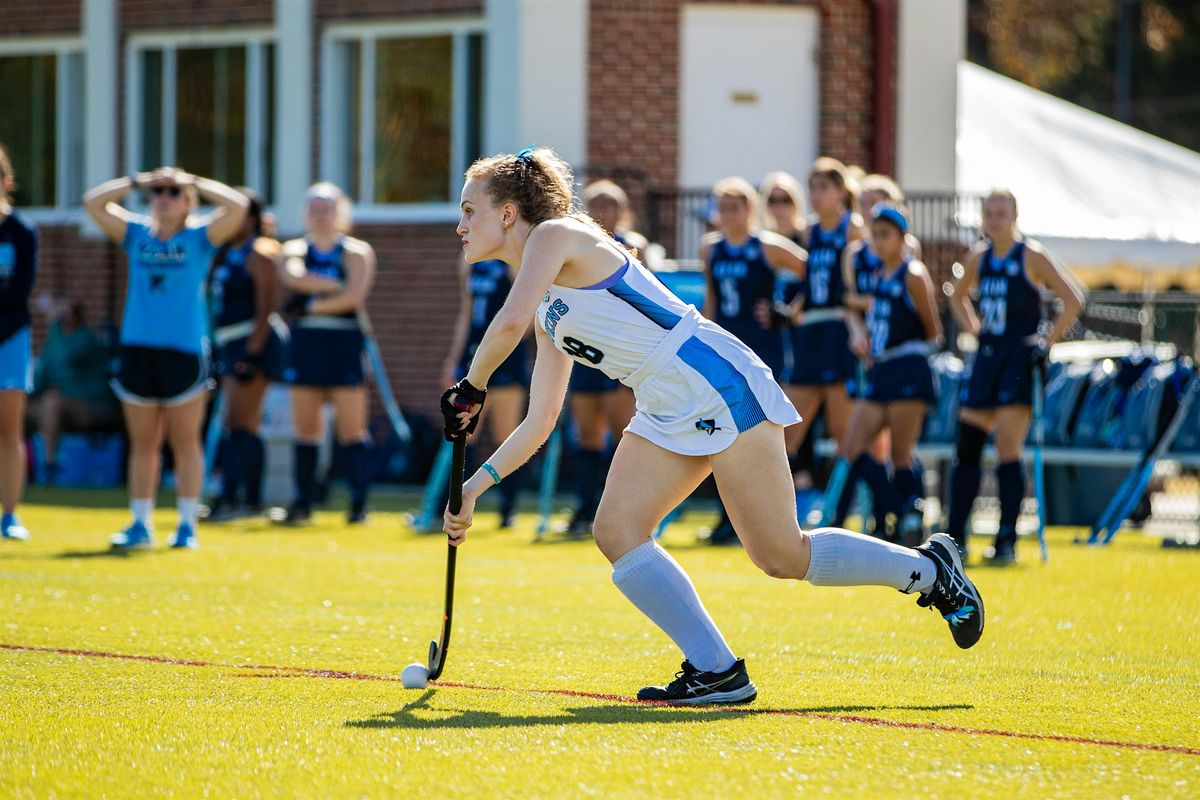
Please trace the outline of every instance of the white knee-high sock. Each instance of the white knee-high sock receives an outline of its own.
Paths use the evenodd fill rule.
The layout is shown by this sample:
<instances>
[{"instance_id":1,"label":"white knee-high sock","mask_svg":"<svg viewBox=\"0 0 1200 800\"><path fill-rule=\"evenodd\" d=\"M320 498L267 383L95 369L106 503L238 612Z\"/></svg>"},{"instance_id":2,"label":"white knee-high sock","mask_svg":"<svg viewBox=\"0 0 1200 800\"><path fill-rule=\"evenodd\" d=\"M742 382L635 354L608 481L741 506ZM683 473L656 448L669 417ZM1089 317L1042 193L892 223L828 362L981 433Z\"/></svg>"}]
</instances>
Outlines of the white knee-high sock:
<instances>
[{"instance_id":1,"label":"white knee-high sock","mask_svg":"<svg viewBox=\"0 0 1200 800\"><path fill-rule=\"evenodd\" d=\"M835 528L819 528L808 533L810 540L810 565L805 579L812 584L832 586L877 585L888 586L905 593L924 592L931 587L936 577L936 567L933 561L918 551L846 530Z\"/></svg>"},{"instance_id":2,"label":"white knee-high sock","mask_svg":"<svg viewBox=\"0 0 1200 800\"><path fill-rule=\"evenodd\" d=\"M691 664L701 671L724 671L733 665L736 659L702 603L690 579L677 562L654 541L648 541L625 554L613 564L612 581L623 594L673 640Z\"/></svg>"}]
</instances>

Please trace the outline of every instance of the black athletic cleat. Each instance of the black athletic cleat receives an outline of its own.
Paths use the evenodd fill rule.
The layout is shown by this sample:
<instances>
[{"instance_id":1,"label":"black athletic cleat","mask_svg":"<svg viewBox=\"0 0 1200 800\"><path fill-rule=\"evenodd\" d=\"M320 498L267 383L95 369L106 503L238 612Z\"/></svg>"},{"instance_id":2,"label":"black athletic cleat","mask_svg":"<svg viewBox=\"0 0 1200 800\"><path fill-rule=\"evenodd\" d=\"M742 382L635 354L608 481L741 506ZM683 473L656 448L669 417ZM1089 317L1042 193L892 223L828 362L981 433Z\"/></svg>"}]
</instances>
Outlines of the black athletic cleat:
<instances>
[{"instance_id":1,"label":"black athletic cleat","mask_svg":"<svg viewBox=\"0 0 1200 800\"><path fill-rule=\"evenodd\" d=\"M368 518L368 508L365 501L352 503L347 516L347 523L351 525L362 524L366 522Z\"/></svg>"},{"instance_id":2,"label":"black athletic cleat","mask_svg":"<svg viewBox=\"0 0 1200 800\"><path fill-rule=\"evenodd\" d=\"M1003 537L997 536L994 547L985 553L985 558L990 565L1000 567L1013 565L1016 561L1016 541L1015 536L1009 537Z\"/></svg>"},{"instance_id":3,"label":"black athletic cleat","mask_svg":"<svg viewBox=\"0 0 1200 800\"><path fill-rule=\"evenodd\" d=\"M706 672L697 670L688 660L683 662L673 681L665 686L647 686L637 692L637 700L655 701L689 705L749 703L757 697L757 689L749 679L743 659L739 659L728 669L721 672Z\"/></svg>"},{"instance_id":4,"label":"black athletic cleat","mask_svg":"<svg viewBox=\"0 0 1200 800\"><path fill-rule=\"evenodd\" d=\"M944 533L936 533L916 549L931 559L937 567L937 576L932 587L918 598L918 606L935 608L948 623L956 644L963 649L971 648L981 637L984 626L984 606L977 589L965 573L958 548L953 539Z\"/></svg>"}]
</instances>

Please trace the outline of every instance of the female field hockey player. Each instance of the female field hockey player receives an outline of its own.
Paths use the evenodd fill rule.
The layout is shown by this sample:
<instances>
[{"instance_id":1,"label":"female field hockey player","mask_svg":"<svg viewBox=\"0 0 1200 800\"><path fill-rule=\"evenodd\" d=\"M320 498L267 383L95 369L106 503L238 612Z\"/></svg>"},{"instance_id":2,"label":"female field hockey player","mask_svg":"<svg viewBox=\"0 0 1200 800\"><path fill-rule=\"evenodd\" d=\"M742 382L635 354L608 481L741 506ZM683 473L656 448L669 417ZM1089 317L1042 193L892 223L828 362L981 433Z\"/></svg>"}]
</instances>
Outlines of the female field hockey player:
<instances>
[{"instance_id":1,"label":"female field hockey player","mask_svg":"<svg viewBox=\"0 0 1200 800\"><path fill-rule=\"evenodd\" d=\"M1017 200L1009 191L994 191L984 200L984 239L972 249L950 302L951 310L962 329L978 338L978 347L960 396L959 431L950 484L948 532L966 553L967 522L981 481L981 453L989 433L994 435L999 460L996 470L1001 513L994 549L994 562L1001 565L1015 561L1016 525L1026 488L1021 454L1031 416L1032 370L1044 367L1049 348L1071 327L1083 309L1083 297L1064 269L1035 241L1024 238L1017 226ZM1042 337L1040 291L1045 286L1063 303L1049 331ZM977 293L979 314L970 302L971 293Z\"/></svg>"},{"instance_id":2,"label":"female field hockey player","mask_svg":"<svg viewBox=\"0 0 1200 800\"><path fill-rule=\"evenodd\" d=\"M614 585L680 647L686 660L673 682L640 690L638 698L683 703L749 702L757 693L743 661L734 656L681 567L650 536L657 523L712 472L751 560L769 575L825 585L886 585L905 593L920 592L919 604L940 610L960 647L971 647L983 632L983 606L950 539L938 534L916 551L836 528L802 532L797 523L782 428L799 420L768 367L748 346L674 297L648 270L587 217L573 212L571 169L549 149L480 159L467 172L458 227L468 262L494 258L519 266L512 292L486 332L466 377L441 397L448 437L469 435L485 402L490 375L516 347L532 314L539 330L529 413L514 433L464 485L461 512L445 514L444 528L454 546L464 543L478 497L531 457L553 429L566 392L572 362L606 372L634 390L639 407L616 452L593 528L596 544L612 564ZM799 260L791 243L768 232L758 239L774 258Z\"/></svg>"},{"instance_id":3,"label":"female field hockey player","mask_svg":"<svg viewBox=\"0 0 1200 800\"><path fill-rule=\"evenodd\" d=\"M635 402L631 390L597 370L573 369L569 385L568 401L579 439L579 449L576 455L578 469L577 492L577 505L568 528L569 534L582 535L590 532L611 458L610 444L614 449L635 411ZM589 183L583 194L584 205L588 214L619 243L644 254L648 245L646 238L632 229L632 214L628 197L624 190L611 180L601 179Z\"/></svg>"},{"instance_id":4,"label":"female field hockey player","mask_svg":"<svg viewBox=\"0 0 1200 800\"><path fill-rule=\"evenodd\" d=\"M31 316L27 305L35 276L38 252L38 234L36 226L13 208L11 197L15 182L11 163L4 148L0 146L0 504L4 510L0 522L0 538L25 541L30 535L15 514L23 492L25 476L25 453L23 439L23 428L27 395L32 389Z\"/></svg>"},{"instance_id":5,"label":"female field hockey player","mask_svg":"<svg viewBox=\"0 0 1200 800\"><path fill-rule=\"evenodd\" d=\"M294 448L295 499L279 520L292 525L310 521L316 490L318 445L323 435L322 407L327 401L333 404L337 441L350 492L349 523L366 521L369 480L367 409L364 360L365 339L358 320L374 281L376 257L370 245L350 236L350 202L342 190L330 183L316 183L304 194L306 237L285 243L282 285L293 294L287 308L295 316L291 325L289 359L283 375L291 387L292 412L296 438Z\"/></svg>"},{"instance_id":6,"label":"female field hockey player","mask_svg":"<svg viewBox=\"0 0 1200 800\"><path fill-rule=\"evenodd\" d=\"M471 264L462 262L462 299L449 354L444 366L443 383L448 387L464 377L488 324L503 304L511 287L515 270L500 260L486 260ZM491 387L493 394L485 419L494 443L502 442L512 434L520 420L528 399L530 354L524 338L493 375ZM500 528L507 528L512 524L517 502L517 482L500 490Z\"/></svg>"},{"instance_id":7,"label":"female field hockey player","mask_svg":"<svg viewBox=\"0 0 1200 800\"><path fill-rule=\"evenodd\" d=\"M846 289L844 302L849 314L856 315L860 323L869 310L872 297L882 264L878 254L870 247L869 227L863 238L848 245L844 252L842 264L843 279ZM887 175L871 174L863 176L859 183L859 207L864 218L869 220L875 207L881 203L890 203L903 209L906 201L902 189ZM872 532L878 536L887 536L887 519L883 499L872 497ZM886 463L889 449L888 432L885 427L868 448L873 458L880 463ZM921 256L919 240L909 231L904 238L910 253L919 260ZM841 526L852 499L847 493L840 514L834 513L831 524ZM853 386L848 383L848 393L857 396L861 392L856 375ZM914 461L920 488L921 472L918 461ZM853 433L848 430L845 437L853 437ZM867 521L863 520L864 532Z\"/></svg>"},{"instance_id":8,"label":"female field hockey player","mask_svg":"<svg viewBox=\"0 0 1200 800\"><path fill-rule=\"evenodd\" d=\"M805 274L805 253L798 245L780 235L759 230L758 195L747 181L737 176L720 180L714 187L712 194L716 201L719 228L702 239L700 258L707 276L704 316L734 335L750 348L769 369L774 380L782 380L785 361L785 329L791 320L775 311L778 286L777 271L788 271L802 279ZM708 541L713 544L736 543L735 524L723 506L721 516Z\"/></svg>"},{"instance_id":9,"label":"female field hockey player","mask_svg":"<svg viewBox=\"0 0 1200 800\"><path fill-rule=\"evenodd\" d=\"M823 156L815 161L808 178L809 198L813 216L807 231L808 270L803 292L792 302L802 310L801 322L791 329L791 346L795 361L788 381L792 388L790 396L803 419L794 435L799 442L808 437L811 424L820 409L824 409L828 435L836 442L842 441L850 417L852 406L845 385L855 372L854 359L848 347L848 333L844 305L845 283L842 267L843 251L849 244L862 238L861 220L855 210L857 205L856 189L842 162Z\"/></svg>"},{"instance_id":10,"label":"female field hockey player","mask_svg":"<svg viewBox=\"0 0 1200 800\"><path fill-rule=\"evenodd\" d=\"M244 188L239 190L249 199L248 215L232 241L221 247L214 258L209 287L210 307L214 318L215 366L226 400L226 437L222 445L222 492L212 505L207 519L215 523L261 512L261 495L265 447L259 435L263 402L268 382L281 380L287 329L276 312L279 282L277 262L281 250L278 242L264 234L263 199L256 193Z\"/></svg>"},{"instance_id":11,"label":"female field hockey player","mask_svg":"<svg viewBox=\"0 0 1200 800\"><path fill-rule=\"evenodd\" d=\"M90 217L113 241L123 246L129 263L126 298L119 340L119 369L112 385L123 409L130 441L129 484L133 522L111 540L115 549L144 548L152 546L152 515L164 428L174 456L180 522L169 544L176 549L196 547L195 530L203 472L201 429L211 382L204 287L215 249L241 229L249 203L244 195L216 181L194 176L174 167L161 167L151 172L113 179L88 191L82 200ZM136 189L146 192L150 217L131 214L116 203ZM200 199L216 204L216 212L194 221L190 218Z\"/></svg>"},{"instance_id":12,"label":"female field hockey player","mask_svg":"<svg viewBox=\"0 0 1200 800\"><path fill-rule=\"evenodd\" d=\"M931 278L925 266L911 254L905 238L908 231L908 217L898 205L880 203L872 211L871 247L881 261L872 292L865 333L855 317L851 317L851 348L869 366L863 400L857 403L841 453L852 466L842 492L834 520L843 520L859 478L867 481L882 516L892 514L901 521L899 533L907 546L921 544L921 495L918 472L914 467L915 449L928 407L936 402L936 392L927 356L941 343L942 331ZM867 450L885 426L890 434L890 452L894 476L889 482L886 466Z\"/></svg>"}]
</instances>

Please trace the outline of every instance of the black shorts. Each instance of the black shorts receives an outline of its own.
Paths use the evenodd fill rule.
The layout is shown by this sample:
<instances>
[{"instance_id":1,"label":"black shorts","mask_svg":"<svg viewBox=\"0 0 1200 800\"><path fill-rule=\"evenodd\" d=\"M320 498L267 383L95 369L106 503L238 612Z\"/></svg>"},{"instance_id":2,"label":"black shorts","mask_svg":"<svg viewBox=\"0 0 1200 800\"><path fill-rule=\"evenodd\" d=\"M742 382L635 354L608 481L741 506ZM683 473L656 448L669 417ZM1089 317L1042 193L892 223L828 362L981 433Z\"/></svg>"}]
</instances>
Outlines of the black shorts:
<instances>
[{"instance_id":1,"label":"black shorts","mask_svg":"<svg viewBox=\"0 0 1200 800\"><path fill-rule=\"evenodd\" d=\"M621 385L619 381L608 376L600 370L580 364L574 364L569 381L569 391L573 393L596 394L604 394L615 392Z\"/></svg>"},{"instance_id":2,"label":"black shorts","mask_svg":"<svg viewBox=\"0 0 1200 800\"><path fill-rule=\"evenodd\" d=\"M284 373L284 380L291 385L315 387L346 387L362 385L365 381L365 338L359 329L327 329L292 325L288 363Z\"/></svg>"},{"instance_id":3,"label":"black shorts","mask_svg":"<svg viewBox=\"0 0 1200 800\"><path fill-rule=\"evenodd\" d=\"M269 335L260 357L259 368L268 381L282 381L286 355L285 344L282 337L273 330ZM248 337L241 337L217 346L214 367L215 374L221 376L232 375L234 364L245 359Z\"/></svg>"},{"instance_id":4,"label":"black shorts","mask_svg":"<svg viewBox=\"0 0 1200 800\"><path fill-rule=\"evenodd\" d=\"M937 391L927 356L914 354L900 356L876 363L867 372L865 398L868 402L884 404L896 401L913 400L920 400L932 406L937 404Z\"/></svg>"},{"instance_id":5,"label":"black shorts","mask_svg":"<svg viewBox=\"0 0 1200 800\"><path fill-rule=\"evenodd\" d=\"M1015 337L1011 338L982 338L971 364L969 377L964 381L960 396L960 407L987 409L1010 405L1032 405L1032 370L1030 359L1033 345Z\"/></svg>"},{"instance_id":6,"label":"black shorts","mask_svg":"<svg viewBox=\"0 0 1200 800\"><path fill-rule=\"evenodd\" d=\"M857 369L857 360L849 349L848 340L848 329L843 319L832 319L791 327L792 368L785 382L791 385L810 386L825 386L844 382L855 376Z\"/></svg>"},{"instance_id":7,"label":"black shorts","mask_svg":"<svg viewBox=\"0 0 1200 800\"><path fill-rule=\"evenodd\" d=\"M207 349L201 353L191 353L168 349L131 345L121 345L118 350L119 364L116 377L111 381L113 391L122 402L140 405L176 405L190 401L213 387Z\"/></svg>"},{"instance_id":8,"label":"black shorts","mask_svg":"<svg viewBox=\"0 0 1200 800\"><path fill-rule=\"evenodd\" d=\"M530 374L528 348L523 340L493 373L488 382L488 388L501 388L513 386L518 386L528 389L530 385ZM461 379L466 377L474 352L475 346L471 346L460 361L456 369L456 378Z\"/></svg>"}]
</instances>

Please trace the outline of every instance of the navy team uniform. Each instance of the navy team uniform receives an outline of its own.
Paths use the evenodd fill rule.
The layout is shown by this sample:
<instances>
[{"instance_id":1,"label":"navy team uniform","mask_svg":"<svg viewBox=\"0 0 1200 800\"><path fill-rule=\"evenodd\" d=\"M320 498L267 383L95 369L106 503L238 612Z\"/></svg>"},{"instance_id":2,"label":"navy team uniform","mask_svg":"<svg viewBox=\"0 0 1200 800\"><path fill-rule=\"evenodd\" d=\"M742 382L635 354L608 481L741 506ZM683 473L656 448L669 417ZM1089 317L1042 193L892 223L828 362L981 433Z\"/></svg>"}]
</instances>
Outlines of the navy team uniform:
<instances>
[{"instance_id":1,"label":"navy team uniform","mask_svg":"<svg viewBox=\"0 0 1200 800\"><path fill-rule=\"evenodd\" d=\"M284 380L294 386L328 389L359 386L365 382L364 350L365 338L354 310L335 315L309 314L298 317L291 325L288 364L284 372ZM338 445L351 499L350 522L359 522L365 519L367 496L370 482L369 441ZM307 519L316 496L318 448L316 444L297 440L294 445L294 475L297 497L288 512L287 522L301 522ZM330 251L322 251L309 241L305 255L306 273L344 283L348 280L344 264L345 244L341 238Z\"/></svg>"},{"instance_id":2,"label":"navy team uniform","mask_svg":"<svg viewBox=\"0 0 1200 800\"><path fill-rule=\"evenodd\" d=\"M0 224L0 391L32 391L31 317L27 304L35 276L38 246L38 236L36 225L14 210Z\"/></svg>"},{"instance_id":3,"label":"navy team uniform","mask_svg":"<svg viewBox=\"0 0 1200 800\"><path fill-rule=\"evenodd\" d=\"M875 274L871 306L867 319L873 364L866 375L865 400L884 405L892 402L918 400L930 405L937 404L937 393L928 360L929 346L927 335L907 284L911 259L906 257L890 276L881 270ZM886 468L864 451L854 463L838 501L832 524L840 527L847 514L859 479L865 480L871 489L875 505L876 535L884 535L883 522L888 514L913 515L913 525L918 525L922 495L920 471L916 464L906 468L895 468L892 480L888 479Z\"/></svg>"},{"instance_id":4,"label":"navy team uniform","mask_svg":"<svg viewBox=\"0 0 1200 800\"><path fill-rule=\"evenodd\" d=\"M17 391L29 393L33 385L32 375L31 318L27 302L35 277L38 246L38 234L35 225L23 216L14 211L0 222L0 391ZM29 535L14 513L5 513L0 520L0 539L27 540Z\"/></svg>"},{"instance_id":5,"label":"navy team uniform","mask_svg":"<svg viewBox=\"0 0 1200 800\"><path fill-rule=\"evenodd\" d=\"M188 402L211 388L207 312L204 291L214 247L208 240L206 227L186 227L165 241L153 236L147 220L131 219L127 224L123 246L128 257L129 269L125 306L119 340L119 368L112 385L121 402L144 405L174 405Z\"/></svg>"},{"instance_id":6,"label":"navy team uniform","mask_svg":"<svg viewBox=\"0 0 1200 800\"><path fill-rule=\"evenodd\" d=\"M742 245L734 246L723 238L711 247L708 258L709 281L716 300L715 323L742 341L770 368L777 380L782 377L784 362L784 338L781 331L763 328L755 318L754 309L761 302L772 303L776 296L776 272L766 259L761 240L752 234Z\"/></svg>"},{"instance_id":7,"label":"navy team uniform","mask_svg":"<svg viewBox=\"0 0 1200 800\"><path fill-rule=\"evenodd\" d=\"M1041 315L1039 292L1028 279L1025 266L1026 244L1018 240L1004 256L997 256L991 243L980 256L978 264L978 304L981 320L978 349L972 362L970 374L961 391L960 404L964 408L991 409L1008 405L1030 405L1032 401L1032 355L1036 346ZM951 475L947 532L965 552L968 519L981 482L981 453L987 438L986 431L960 420L956 453ZM998 464L996 471L1000 511L1000 520L995 542L997 561L1010 561L1015 558L1016 525L1025 491L1024 469L1020 459Z\"/></svg>"},{"instance_id":8,"label":"navy team uniform","mask_svg":"<svg viewBox=\"0 0 1200 800\"><path fill-rule=\"evenodd\" d=\"M964 384L960 400L963 407L988 409L1008 405L1031 405L1032 387L1030 359L1041 319L1039 291L1029 282L1025 267L1025 243L1017 241L1006 256L997 257L991 244L980 257L978 285L981 326L978 349L972 362L970 378Z\"/></svg>"},{"instance_id":9,"label":"navy team uniform","mask_svg":"<svg viewBox=\"0 0 1200 800\"><path fill-rule=\"evenodd\" d=\"M246 344L253 329L256 312L256 288L253 276L247 268L247 261L254 248L256 239L252 238L241 246L220 248L215 258L209 290L211 310L214 318L215 372L219 375L234 375L234 365L247 359ZM270 321L272 328L259 359L258 367L269 380L276 381L282 378L284 363L284 347L288 332L273 314Z\"/></svg>"},{"instance_id":10,"label":"navy team uniform","mask_svg":"<svg viewBox=\"0 0 1200 800\"><path fill-rule=\"evenodd\" d=\"M792 329L792 348L794 364L789 381L793 385L822 386L844 382L855 373L855 361L848 347L848 330L843 319L844 283L842 272L842 254L848 242L851 213L845 212L834 230L829 231L816 224L809 229L807 271L804 283L804 321Z\"/></svg>"},{"instance_id":11,"label":"navy team uniform","mask_svg":"<svg viewBox=\"0 0 1200 800\"><path fill-rule=\"evenodd\" d=\"M235 366L248 360L246 346L255 324L257 300L254 277L247 267L247 261L253 251L256 238L252 238L239 247L224 246L217 251L209 284L210 307L215 327L213 338L216 346L215 371L218 375L237 377ZM221 501L231 507L236 505L238 492L244 486L244 498L246 505L253 509L261 505L262 474L265 462L265 446L257 432L249 430L230 430L221 447L222 494ZM257 360L257 367L268 380L277 381L282 378L287 336L287 329L275 314L270 319L272 329Z\"/></svg>"},{"instance_id":12,"label":"navy team uniform","mask_svg":"<svg viewBox=\"0 0 1200 800\"><path fill-rule=\"evenodd\" d=\"M357 320L355 310L335 315L303 315L292 323L288 365L284 372L284 380L293 385L326 388L362 385L365 379L364 356L365 339ZM322 252L309 242L305 257L306 269L309 274L345 283L346 275L343 262L344 242L340 240L331 251Z\"/></svg>"},{"instance_id":13,"label":"navy team uniform","mask_svg":"<svg viewBox=\"0 0 1200 800\"><path fill-rule=\"evenodd\" d=\"M928 360L929 349L925 331L906 283L911 259L905 259L891 275L880 274L876 281L867 322L871 345L872 365L867 375L866 399L870 402L885 404L895 401L920 400L931 405L937 403L937 394Z\"/></svg>"},{"instance_id":14,"label":"navy team uniform","mask_svg":"<svg viewBox=\"0 0 1200 800\"><path fill-rule=\"evenodd\" d=\"M468 280L468 288L471 299L470 322L466 343L456 371L459 379L464 377L488 326L505 302L512 285L509 264L498 260L488 260L471 264ZM489 381L489 389L516 385L525 387L529 386L529 354L526 340L522 339L511 354L496 370Z\"/></svg>"}]
</instances>

